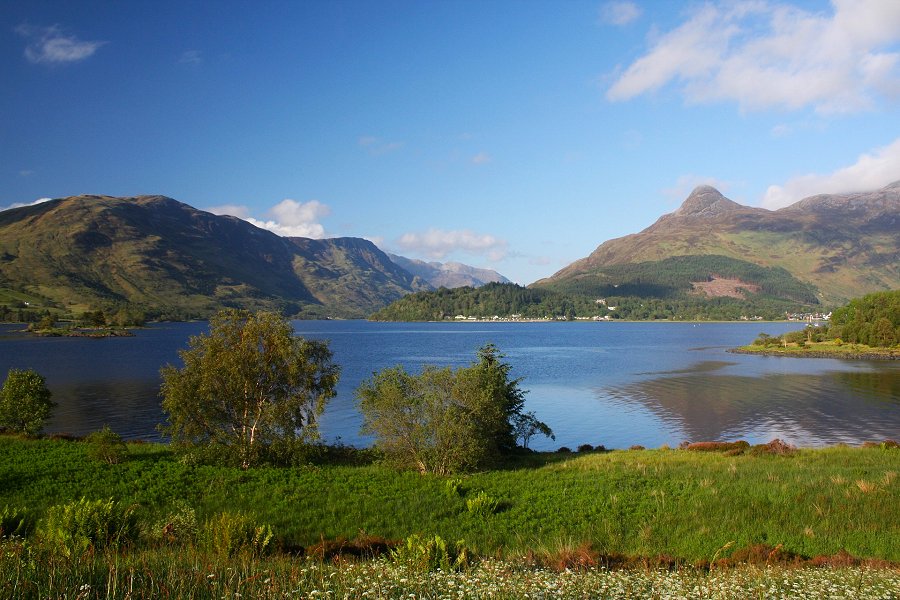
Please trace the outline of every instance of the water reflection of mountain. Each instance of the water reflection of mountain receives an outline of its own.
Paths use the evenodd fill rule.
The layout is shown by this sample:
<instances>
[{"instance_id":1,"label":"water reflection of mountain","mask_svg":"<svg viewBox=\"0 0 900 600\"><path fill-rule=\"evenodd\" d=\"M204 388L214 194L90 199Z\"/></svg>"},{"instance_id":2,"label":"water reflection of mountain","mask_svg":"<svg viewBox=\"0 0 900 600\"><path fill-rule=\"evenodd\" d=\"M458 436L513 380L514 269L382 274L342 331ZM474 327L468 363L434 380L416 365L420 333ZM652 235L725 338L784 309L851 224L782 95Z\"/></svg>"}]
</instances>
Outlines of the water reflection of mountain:
<instances>
[{"instance_id":1,"label":"water reflection of mountain","mask_svg":"<svg viewBox=\"0 0 900 600\"><path fill-rule=\"evenodd\" d=\"M879 440L900 437L900 370L837 372L813 375L793 374L772 374L755 377L713 374L717 369L700 367L699 372L678 374L639 381L598 392L619 402L637 402L670 426L677 426L684 431L685 438L693 441L744 438L752 442L766 441L774 437L781 437L797 444L857 443L868 440Z\"/></svg>"}]
</instances>

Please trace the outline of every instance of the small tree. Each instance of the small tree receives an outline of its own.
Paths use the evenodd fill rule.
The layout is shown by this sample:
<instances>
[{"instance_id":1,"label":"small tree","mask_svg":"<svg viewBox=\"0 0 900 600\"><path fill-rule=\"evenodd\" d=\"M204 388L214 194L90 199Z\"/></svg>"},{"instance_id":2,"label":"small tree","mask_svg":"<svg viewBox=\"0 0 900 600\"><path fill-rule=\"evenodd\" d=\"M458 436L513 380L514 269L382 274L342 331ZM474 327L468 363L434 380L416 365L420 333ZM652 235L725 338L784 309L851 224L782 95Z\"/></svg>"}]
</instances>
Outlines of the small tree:
<instances>
[{"instance_id":1,"label":"small tree","mask_svg":"<svg viewBox=\"0 0 900 600\"><path fill-rule=\"evenodd\" d=\"M364 419L363 433L376 435L376 445L389 457L399 464L425 472L447 474L488 464L515 447L517 438L521 437L520 421L528 422L532 427L529 438L537 432L553 436L548 426L537 420L532 413L523 415L524 393L518 386L520 380L509 378L510 365L502 361L503 357L495 346L487 345L478 351L478 360L468 367L455 370L426 366L420 375L411 375L399 366L376 373L358 388L357 393Z\"/></svg>"},{"instance_id":2,"label":"small tree","mask_svg":"<svg viewBox=\"0 0 900 600\"><path fill-rule=\"evenodd\" d=\"M126 443L120 435L113 431L106 425L103 429L91 433L85 439L88 454L92 459L112 464L117 464L123 461L128 455L128 449Z\"/></svg>"},{"instance_id":3,"label":"small tree","mask_svg":"<svg viewBox=\"0 0 900 600\"><path fill-rule=\"evenodd\" d=\"M10 369L0 392L0 427L11 431L34 435L39 432L50 415L55 404L51 399L51 392L47 389L44 377L32 370Z\"/></svg>"},{"instance_id":4,"label":"small tree","mask_svg":"<svg viewBox=\"0 0 900 600\"><path fill-rule=\"evenodd\" d=\"M317 418L322 412L328 399L333 397L340 369L331 363L331 354L326 343L295 337L290 323L276 313L224 310L210 320L210 334L191 337L189 349L179 352L185 366L180 369L170 365L162 369L162 407L168 414L169 425L163 429L175 443L192 447L203 446L227 453L233 452L244 469L259 461L263 450L275 441L318 438Z\"/></svg>"}]
</instances>

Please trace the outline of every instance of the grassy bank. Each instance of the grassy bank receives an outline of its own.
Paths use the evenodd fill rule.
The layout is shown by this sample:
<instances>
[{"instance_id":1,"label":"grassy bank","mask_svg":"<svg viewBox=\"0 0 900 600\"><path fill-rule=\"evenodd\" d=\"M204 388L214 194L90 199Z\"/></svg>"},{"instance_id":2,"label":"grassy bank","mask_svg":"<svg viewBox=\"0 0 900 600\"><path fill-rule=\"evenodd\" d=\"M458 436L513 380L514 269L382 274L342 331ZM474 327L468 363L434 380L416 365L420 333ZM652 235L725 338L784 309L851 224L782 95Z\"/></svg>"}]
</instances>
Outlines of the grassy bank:
<instances>
[{"instance_id":1,"label":"grassy bank","mask_svg":"<svg viewBox=\"0 0 900 600\"><path fill-rule=\"evenodd\" d=\"M113 499L132 506L143 523L156 523L185 504L194 510L200 524L225 511L248 514L255 522L271 524L279 547L297 551L323 540L357 537L361 532L389 540L401 540L412 534L439 535L448 540L462 540L480 555L512 557L585 545L605 555L650 556L666 555L686 562L707 561L756 544L765 544L805 558L847 552L856 557L900 561L900 480L900 450L889 447L808 449L785 455L739 455L681 450L644 450L573 454L534 454L504 468L451 480L391 470L377 464L354 466L314 464L296 468L260 468L243 471L233 468L185 464L162 445L130 444L128 459L112 465L89 459L85 443L0 437L0 506L25 507L38 522L52 506L79 499Z\"/></svg>"},{"instance_id":2,"label":"grassy bank","mask_svg":"<svg viewBox=\"0 0 900 600\"><path fill-rule=\"evenodd\" d=\"M797 343L789 343L785 345L749 345L730 350L737 353L771 356L781 356L811 358L830 358L860 360L900 360L900 348L871 347L864 344L838 343L833 340L818 342L808 342L801 345Z\"/></svg>"}]
</instances>

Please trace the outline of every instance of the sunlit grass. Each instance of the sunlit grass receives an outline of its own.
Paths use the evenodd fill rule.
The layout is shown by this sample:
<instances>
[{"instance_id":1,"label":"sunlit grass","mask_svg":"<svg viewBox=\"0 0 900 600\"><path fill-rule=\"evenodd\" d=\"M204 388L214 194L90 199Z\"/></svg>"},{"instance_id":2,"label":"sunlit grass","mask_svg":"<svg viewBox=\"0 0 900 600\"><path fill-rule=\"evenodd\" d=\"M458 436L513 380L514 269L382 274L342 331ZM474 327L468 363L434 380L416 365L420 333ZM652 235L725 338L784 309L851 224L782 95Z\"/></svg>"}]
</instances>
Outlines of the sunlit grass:
<instances>
[{"instance_id":1,"label":"sunlit grass","mask_svg":"<svg viewBox=\"0 0 900 600\"><path fill-rule=\"evenodd\" d=\"M895 449L842 447L801 451L789 456L730 456L674 450L619 451L604 453L531 455L517 466L460 477L449 487L446 478L394 471L381 465L355 466L313 465L297 468L260 468L251 470L183 464L163 445L129 444L129 458L114 466L88 459L84 443L0 437L0 506L29 507L40 519L52 505L80 499L114 499L137 506L139 518L151 523L183 503L193 508L200 522L225 511L252 515L258 522L271 524L281 545L300 548L326 539L353 538L361 532L398 541L412 534L440 535L449 540L463 539L480 554L512 556L563 540L588 544L599 552L643 556L667 555L687 561L708 560L727 543L735 549L757 544L778 545L801 556L831 555L844 550L856 556L900 561L900 487L897 476L900 451ZM470 511L467 503L482 493L497 504L492 511Z\"/></svg>"}]
</instances>

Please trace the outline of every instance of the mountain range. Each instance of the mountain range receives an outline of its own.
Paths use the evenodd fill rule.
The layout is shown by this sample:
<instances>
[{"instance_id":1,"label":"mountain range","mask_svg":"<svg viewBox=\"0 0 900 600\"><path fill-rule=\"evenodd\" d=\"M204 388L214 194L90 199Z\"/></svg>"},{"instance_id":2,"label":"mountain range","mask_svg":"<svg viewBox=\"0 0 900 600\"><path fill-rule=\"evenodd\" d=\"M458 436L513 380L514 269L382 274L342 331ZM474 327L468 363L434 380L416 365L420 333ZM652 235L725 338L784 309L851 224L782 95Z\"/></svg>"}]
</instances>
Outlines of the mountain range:
<instances>
[{"instance_id":1,"label":"mountain range","mask_svg":"<svg viewBox=\"0 0 900 600\"><path fill-rule=\"evenodd\" d=\"M456 262L428 262L404 257L388 253L390 259L410 273L426 281L434 288L480 287L488 283L511 283L508 279L494 270L474 267Z\"/></svg>"},{"instance_id":2,"label":"mountain range","mask_svg":"<svg viewBox=\"0 0 900 600\"><path fill-rule=\"evenodd\" d=\"M452 263L430 263L387 254L367 240L356 238L311 239L279 236L235 217L214 215L164 196L120 197L85 195L58 199L0 212L0 304L27 302L36 307L50 306L67 313L120 306L139 308L152 318L202 318L225 306L276 310L299 317L364 317L409 294L442 288L504 284L508 280L494 271ZM869 292L900 288L900 186L898 182L872 192L813 196L777 211L741 206L710 186L697 187L677 210L640 232L602 243L593 253L529 287L554 293L540 301L569 307L565 297L591 299L610 297L690 300L691 304L725 296L740 300L762 299L805 306L833 306Z\"/></svg>"},{"instance_id":3,"label":"mountain range","mask_svg":"<svg viewBox=\"0 0 900 600\"><path fill-rule=\"evenodd\" d=\"M710 186L698 186L675 212L660 217L654 224L640 232L604 242L588 256L573 263L549 277L531 285L563 292L597 295L624 295L622 286L656 290L646 295L661 297L678 290L699 294L747 296L768 285L769 294L799 301L835 305L870 292L900 288L900 180L873 192L811 196L779 210L741 206ZM674 272L685 273L675 278Z\"/></svg>"},{"instance_id":4,"label":"mountain range","mask_svg":"<svg viewBox=\"0 0 900 600\"><path fill-rule=\"evenodd\" d=\"M213 215L164 196L115 197L86 195L58 199L0 212L0 289L7 297L30 299L33 306L49 305L71 312L120 305L141 307L151 316L179 318L203 317L224 306L274 310L305 317L363 317L406 294L434 288L426 276L412 274L367 240L356 238L312 239L280 236L234 217ZM450 267L464 272L468 267Z\"/></svg>"}]
</instances>

